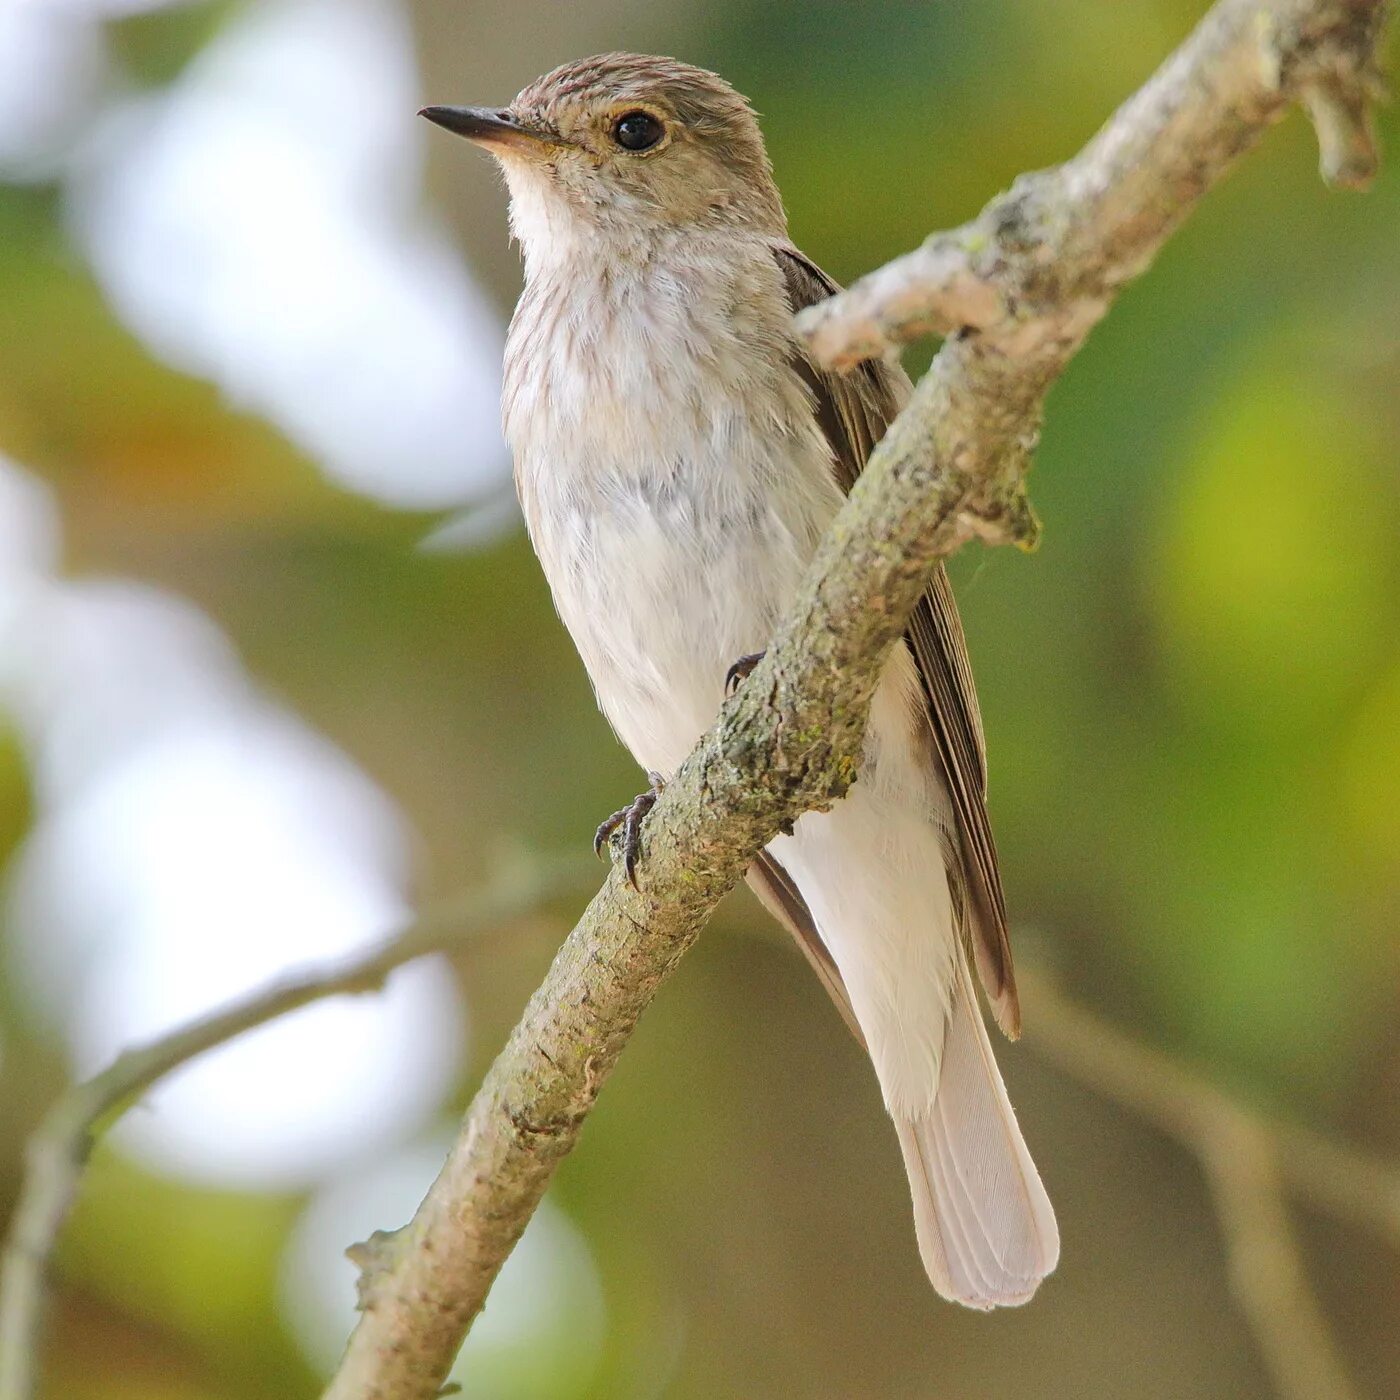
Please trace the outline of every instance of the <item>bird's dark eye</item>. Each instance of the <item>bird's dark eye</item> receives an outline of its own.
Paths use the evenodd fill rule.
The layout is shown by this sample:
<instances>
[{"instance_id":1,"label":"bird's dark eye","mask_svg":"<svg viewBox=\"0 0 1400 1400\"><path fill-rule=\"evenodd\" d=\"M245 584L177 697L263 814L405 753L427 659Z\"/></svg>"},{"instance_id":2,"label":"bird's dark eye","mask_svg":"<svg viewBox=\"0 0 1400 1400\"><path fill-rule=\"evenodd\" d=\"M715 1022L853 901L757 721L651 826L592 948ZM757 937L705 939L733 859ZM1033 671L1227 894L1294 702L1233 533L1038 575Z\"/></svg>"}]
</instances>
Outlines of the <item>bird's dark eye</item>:
<instances>
[{"instance_id":1,"label":"bird's dark eye","mask_svg":"<svg viewBox=\"0 0 1400 1400\"><path fill-rule=\"evenodd\" d=\"M664 127L658 119L646 111L638 110L625 113L616 120L612 129L612 137L617 144L627 151L638 152L649 149L657 144L664 134Z\"/></svg>"}]
</instances>

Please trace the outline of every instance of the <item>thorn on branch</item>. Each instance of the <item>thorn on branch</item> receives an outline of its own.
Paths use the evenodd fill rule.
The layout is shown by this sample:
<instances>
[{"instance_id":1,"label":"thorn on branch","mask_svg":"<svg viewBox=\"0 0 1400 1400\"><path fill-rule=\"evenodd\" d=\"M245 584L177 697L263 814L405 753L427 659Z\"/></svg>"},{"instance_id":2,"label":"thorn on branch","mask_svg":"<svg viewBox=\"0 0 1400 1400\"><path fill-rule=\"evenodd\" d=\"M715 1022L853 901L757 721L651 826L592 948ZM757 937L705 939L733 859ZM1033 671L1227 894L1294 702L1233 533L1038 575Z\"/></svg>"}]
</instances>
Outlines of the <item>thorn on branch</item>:
<instances>
[{"instance_id":1,"label":"thorn on branch","mask_svg":"<svg viewBox=\"0 0 1400 1400\"><path fill-rule=\"evenodd\" d=\"M1041 523L1024 489L1018 487L1009 497L991 503L965 507L961 513L961 518L969 534L989 545L1012 545L1029 554L1038 548L1041 532Z\"/></svg>"},{"instance_id":2,"label":"thorn on branch","mask_svg":"<svg viewBox=\"0 0 1400 1400\"><path fill-rule=\"evenodd\" d=\"M1372 112L1373 103L1384 92L1378 78L1363 70L1321 76L1303 87L1300 98L1314 127L1318 141L1320 171L1325 183L1334 188L1363 190L1369 187L1379 168L1379 153Z\"/></svg>"},{"instance_id":3,"label":"thorn on branch","mask_svg":"<svg viewBox=\"0 0 1400 1400\"><path fill-rule=\"evenodd\" d=\"M1035 551L1039 546L1042 527L1040 519L1033 506L1026 491L1021 487L1009 502L1003 526L1007 540L1021 550L1028 553Z\"/></svg>"},{"instance_id":4,"label":"thorn on branch","mask_svg":"<svg viewBox=\"0 0 1400 1400\"><path fill-rule=\"evenodd\" d=\"M1006 450L993 478L986 486L965 498L959 512L959 518L967 537L975 537L990 545L1012 545L1029 554L1038 548L1042 529L1041 522L1030 500L1026 485L1026 476L1030 469L1038 442L1038 432L1026 431Z\"/></svg>"},{"instance_id":5,"label":"thorn on branch","mask_svg":"<svg viewBox=\"0 0 1400 1400\"><path fill-rule=\"evenodd\" d=\"M366 1311L372 1304L374 1289L380 1277L392 1268L403 1230L389 1231L375 1230L366 1241L354 1243L346 1248L345 1255L359 1272L356 1282L358 1311Z\"/></svg>"},{"instance_id":6,"label":"thorn on branch","mask_svg":"<svg viewBox=\"0 0 1400 1400\"><path fill-rule=\"evenodd\" d=\"M1320 33L1308 39L1297 35L1274 34L1266 49L1276 64L1275 83L1289 86L1312 123L1318 140L1320 173L1328 187L1357 190L1367 189L1378 171L1380 159L1373 114L1375 105L1387 99L1387 90L1380 69L1380 54L1389 6L1375 3L1345 6Z\"/></svg>"}]
</instances>

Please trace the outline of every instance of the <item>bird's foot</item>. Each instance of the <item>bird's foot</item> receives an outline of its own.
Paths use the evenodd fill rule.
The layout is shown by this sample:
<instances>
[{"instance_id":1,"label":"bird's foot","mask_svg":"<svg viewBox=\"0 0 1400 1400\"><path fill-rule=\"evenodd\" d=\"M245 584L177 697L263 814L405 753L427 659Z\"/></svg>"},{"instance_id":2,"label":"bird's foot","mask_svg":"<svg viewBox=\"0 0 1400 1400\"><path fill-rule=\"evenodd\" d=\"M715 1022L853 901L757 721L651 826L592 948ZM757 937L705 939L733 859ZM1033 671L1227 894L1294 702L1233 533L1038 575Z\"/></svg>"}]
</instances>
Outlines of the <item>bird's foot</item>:
<instances>
[{"instance_id":1,"label":"bird's foot","mask_svg":"<svg viewBox=\"0 0 1400 1400\"><path fill-rule=\"evenodd\" d=\"M753 671L766 654L763 650L741 656L728 669L725 679L725 696L732 696Z\"/></svg>"},{"instance_id":2,"label":"bird's foot","mask_svg":"<svg viewBox=\"0 0 1400 1400\"><path fill-rule=\"evenodd\" d=\"M626 877L634 889L638 888L635 869L640 847L640 831L642 822L654 805L664 789L664 779L654 771L648 773L649 790L637 796L631 803L608 816L598 827L594 839L595 854L601 856L604 848L620 828L622 832L621 849Z\"/></svg>"}]
</instances>

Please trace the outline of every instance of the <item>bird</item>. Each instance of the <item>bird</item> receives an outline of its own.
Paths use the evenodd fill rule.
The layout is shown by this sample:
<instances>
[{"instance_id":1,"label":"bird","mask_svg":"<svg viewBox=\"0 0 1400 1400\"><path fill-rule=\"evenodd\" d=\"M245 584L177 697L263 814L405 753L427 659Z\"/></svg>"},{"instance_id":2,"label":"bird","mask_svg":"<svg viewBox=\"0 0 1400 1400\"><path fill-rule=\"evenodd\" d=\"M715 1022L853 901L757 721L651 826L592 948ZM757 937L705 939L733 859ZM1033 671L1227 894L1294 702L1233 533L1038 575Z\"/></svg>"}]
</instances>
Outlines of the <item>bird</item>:
<instances>
[{"instance_id":1,"label":"bird","mask_svg":"<svg viewBox=\"0 0 1400 1400\"><path fill-rule=\"evenodd\" d=\"M620 825L628 876L635 884L639 825L653 800L753 666L795 596L820 539L911 387L900 367L877 360L838 376L813 362L794 330L794 314L840 290L793 242L757 117L749 102L718 74L666 57L613 52L564 64L529 84L505 107L426 106L420 115L491 153L508 187L510 229L522 252L525 284L508 328L501 411L524 520L559 614L583 661L606 719L649 776L650 789L599 827L600 844ZM944 1298L982 1310L1026 1302L1059 1260L1057 1220L1004 1089L972 981L975 967L998 1025L1014 1039L1021 1024L1002 887L986 803L985 740L962 626L947 575L940 566L879 677L855 784L829 811L805 813L761 852L746 877L764 905L790 930L871 1060L908 1174L918 1249L933 1286Z\"/></svg>"}]
</instances>

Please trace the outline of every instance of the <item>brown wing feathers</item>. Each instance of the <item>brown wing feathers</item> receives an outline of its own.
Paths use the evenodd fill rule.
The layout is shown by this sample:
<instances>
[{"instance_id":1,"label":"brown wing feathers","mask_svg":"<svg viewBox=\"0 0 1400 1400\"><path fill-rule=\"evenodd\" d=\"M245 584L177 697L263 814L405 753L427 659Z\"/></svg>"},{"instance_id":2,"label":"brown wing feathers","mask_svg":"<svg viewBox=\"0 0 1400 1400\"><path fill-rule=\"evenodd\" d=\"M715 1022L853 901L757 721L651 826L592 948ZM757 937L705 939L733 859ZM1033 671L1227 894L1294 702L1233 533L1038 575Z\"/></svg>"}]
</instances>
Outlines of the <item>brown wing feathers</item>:
<instances>
[{"instance_id":1,"label":"brown wing feathers","mask_svg":"<svg viewBox=\"0 0 1400 1400\"><path fill-rule=\"evenodd\" d=\"M923 684L930 724L954 808L962 865L965 935L999 1026L1011 1037L1019 1035L1020 1015L995 845L986 808L985 746L964 636L947 576L941 566L911 620L907 638ZM802 356L795 365L814 393L818 420L832 448L834 467L843 490L848 491L910 389L901 369L871 361L847 376L827 375ZM765 853L749 874L749 881L769 908L794 932L849 1024L854 1024L838 972L820 941L809 912L780 865ZM794 312L834 294L840 288L793 247L774 248Z\"/></svg>"}]
</instances>

